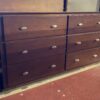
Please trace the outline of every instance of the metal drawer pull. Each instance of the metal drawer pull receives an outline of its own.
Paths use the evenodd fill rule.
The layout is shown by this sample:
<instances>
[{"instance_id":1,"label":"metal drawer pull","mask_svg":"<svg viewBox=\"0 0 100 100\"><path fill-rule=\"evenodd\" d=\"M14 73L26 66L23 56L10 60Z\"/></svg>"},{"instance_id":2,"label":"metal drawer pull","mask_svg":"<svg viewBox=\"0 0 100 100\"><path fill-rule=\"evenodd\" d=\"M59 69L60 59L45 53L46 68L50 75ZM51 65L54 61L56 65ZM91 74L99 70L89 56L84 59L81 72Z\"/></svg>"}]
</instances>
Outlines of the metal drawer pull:
<instances>
[{"instance_id":1,"label":"metal drawer pull","mask_svg":"<svg viewBox=\"0 0 100 100\"><path fill-rule=\"evenodd\" d=\"M52 25L51 28L57 28L59 26L57 25Z\"/></svg>"},{"instance_id":2,"label":"metal drawer pull","mask_svg":"<svg viewBox=\"0 0 100 100\"><path fill-rule=\"evenodd\" d=\"M96 23L100 25L100 21L98 22Z\"/></svg>"},{"instance_id":3,"label":"metal drawer pull","mask_svg":"<svg viewBox=\"0 0 100 100\"><path fill-rule=\"evenodd\" d=\"M24 26L22 27L20 27L19 30L23 31L28 29L28 27Z\"/></svg>"},{"instance_id":4,"label":"metal drawer pull","mask_svg":"<svg viewBox=\"0 0 100 100\"><path fill-rule=\"evenodd\" d=\"M80 59L76 58L78 59L75 59L75 62L80 62Z\"/></svg>"},{"instance_id":5,"label":"metal drawer pull","mask_svg":"<svg viewBox=\"0 0 100 100\"><path fill-rule=\"evenodd\" d=\"M81 45L82 43L83 42L80 41L76 42L76 45Z\"/></svg>"},{"instance_id":6,"label":"metal drawer pull","mask_svg":"<svg viewBox=\"0 0 100 100\"><path fill-rule=\"evenodd\" d=\"M78 23L78 26L83 26L85 24L81 23Z\"/></svg>"},{"instance_id":7,"label":"metal drawer pull","mask_svg":"<svg viewBox=\"0 0 100 100\"><path fill-rule=\"evenodd\" d=\"M98 38L94 41L99 42L100 42L100 39Z\"/></svg>"},{"instance_id":8,"label":"metal drawer pull","mask_svg":"<svg viewBox=\"0 0 100 100\"><path fill-rule=\"evenodd\" d=\"M93 57L96 58L99 56L96 54L94 54Z\"/></svg>"},{"instance_id":9,"label":"metal drawer pull","mask_svg":"<svg viewBox=\"0 0 100 100\"><path fill-rule=\"evenodd\" d=\"M52 66L51 64L51 68L56 68L57 67L54 63Z\"/></svg>"},{"instance_id":10,"label":"metal drawer pull","mask_svg":"<svg viewBox=\"0 0 100 100\"><path fill-rule=\"evenodd\" d=\"M27 54L28 52L28 50L24 50L23 49L22 54Z\"/></svg>"},{"instance_id":11,"label":"metal drawer pull","mask_svg":"<svg viewBox=\"0 0 100 100\"><path fill-rule=\"evenodd\" d=\"M23 73L23 76L26 76L30 73L27 71Z\"/></svg>"},{"instance_id":12,"label":"metal drawer pull","mask_svg":"<svg viewBox=\"0 0 100 100\"><path fill-rule=\"evenodd\" d=\"M56 49L57 47L58 46L54 45L50 47L53 49Z\"/></svg>"}]
</instances>

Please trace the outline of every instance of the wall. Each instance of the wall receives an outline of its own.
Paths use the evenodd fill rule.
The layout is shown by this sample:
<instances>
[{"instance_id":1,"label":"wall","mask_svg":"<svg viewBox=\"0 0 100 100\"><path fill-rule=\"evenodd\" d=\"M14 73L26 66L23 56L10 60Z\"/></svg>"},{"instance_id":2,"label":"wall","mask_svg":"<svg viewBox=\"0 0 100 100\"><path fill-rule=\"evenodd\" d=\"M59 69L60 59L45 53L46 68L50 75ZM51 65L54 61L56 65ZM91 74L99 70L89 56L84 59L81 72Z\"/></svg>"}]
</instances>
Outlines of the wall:
<instances>
[{"instance_id":1,"label":"wall","mask_svg":"<svg viewBox=\"0 0 100 100\"><path fill-rule=\"evenodd\" d=\"M98 9L99 1L97 0L68 0L68 12L93 12L98 11Z\"/></svg>"},{"instance_id":2,"label":"wall","mask_svg":"<svg viewBox=\"0 0 100 100\"><path fill-rule=\"evenodd\" d=\"M0 12L62 12L63 10L63 0L0 0Z\"/></svg>"}]
</instances>

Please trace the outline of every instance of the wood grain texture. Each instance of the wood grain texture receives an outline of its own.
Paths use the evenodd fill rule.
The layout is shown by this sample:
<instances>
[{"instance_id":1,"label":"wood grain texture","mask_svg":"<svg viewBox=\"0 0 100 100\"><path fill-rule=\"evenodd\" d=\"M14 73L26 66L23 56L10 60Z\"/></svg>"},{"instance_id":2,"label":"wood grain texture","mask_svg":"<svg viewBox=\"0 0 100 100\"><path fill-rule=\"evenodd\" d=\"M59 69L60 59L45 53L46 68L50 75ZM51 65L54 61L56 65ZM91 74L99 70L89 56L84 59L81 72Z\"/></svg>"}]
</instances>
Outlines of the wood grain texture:
<instances>
[{"instance_id":1,"label":"wood grain texture","mask_svg":"<svg viewBox=\"0 0 100 100\"><path fill-rule=\"evenodd\" d=\"M0 12L62 12L63 10L63 0L0 0Z\"/></svg>"},{"instance_id":2,"label":"wood grain texture","mask_svg":"<svg viewBox=\"0 0 100 100\"><path fill-rule=\"evenodd\" d=\"M67 49L68 53L71 52L76 52L80 50L90 49L91 47L91 49L96 47L100 47L100 32L86 32L88 33L83 33L79 34L69 35L67 36L68 40L67 45Z\"/></svg>"},{"instance_id":3,"label":"wood grain texture","mask_svg":"<svg viewBox=\"0 0 100 100\"><path fill-rule=\"evenodd\" d=\"M7 74L8 82L8 87L11 87L23 84L24 82L24 85L27 81L28 82L38 79L42 77L46 77L46 76L58 73L64 71L64 63L65 55L55 55L57 56L52 56L44 57L40 59L32 60L22 63L11 65L8 66L8 71L7 69L8 75ZM23 73L25 72L29 72L29 74L24 76ZM54 68L52 68L52 65L56 65L56 67Z\"/></svg>"},{"instance_id":4,"label":"wood grain texture","mask_svg":"<svg viewBox=\"0 0 100 100\"><path fill-rule=\"evenodd\" d=\"M82 50L80 51L67 54L67 59L66 60L67 66L66 67L67 69L71 69L80 67L93 63L100 61L100 48L92 48L94 49L90 49Z\"/></svg>"},{"instance_id":5,"label":"wood grain texture","mask_svg":"<svg viewBox=\"0 0 100 100\"><path fill-rule=\"evenodd\" d=\"M52 15L53 14L49 15L45 14L39 15L32 14L34 15L20 15L8 16L4 16L4 27L5 39L8 40L15 40L20 39L33 38L47 36L59 35L63 35L66 34L66 25L67 19L66 17L68 16L64 15L63 16L58 14ZM22 30L19 28L21 28L24 27L28 29L24 29ZM58 26L54 28L53 25L54 25Z\"/></svg>"},{"instance_id":6,"label":"wood grain texture","mask_svg":"<svg viewBox=\"0 0 100 100\"><path fill-rule=\"evenodd\" d=\"M67 34L73 34L87 32L94 32L92 31L96 32L94 31L100 31L100 24L98 24L100 21L100 15L98 14L92 15L91 13L90 15L84 14L78 14L80 15L76 14L73 14L69 16L69 31L68 29L69 33ZM80 23L84 25L79 25Z\"/></svg>"},{"instance_id":7,"label":"wood grain texture","mask_svg":"<svg viewBox=\"0 0 100 100\"><path fill-rule=\"evenodd\" d=\"M54 36L56 37L41 38L35 39L24 40L16 41L8 42L6 43L7 57L7 63L9 64L13 64L22 62L31 60L32 58L33 60L36 59L46 56L47 57L51 55L61 54L65 54L66 42L66 36L56 36L58 37ZM25 51L27 51L27 53L22 53ZM52 47L54 46L55 48Z\"/></svg>"}]
</instances>

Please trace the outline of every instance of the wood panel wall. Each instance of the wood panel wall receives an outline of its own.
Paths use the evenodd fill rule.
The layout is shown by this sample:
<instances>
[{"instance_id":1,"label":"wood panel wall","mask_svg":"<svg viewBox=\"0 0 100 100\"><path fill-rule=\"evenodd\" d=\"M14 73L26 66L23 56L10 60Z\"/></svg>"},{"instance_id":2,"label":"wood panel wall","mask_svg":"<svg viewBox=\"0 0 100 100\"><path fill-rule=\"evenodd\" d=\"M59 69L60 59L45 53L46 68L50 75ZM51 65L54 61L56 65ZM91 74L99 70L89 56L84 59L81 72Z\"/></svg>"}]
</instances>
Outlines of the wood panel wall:
<instances>
[{"instance_id":1,"label":"wood panel wall","mask_svg":"<svg viewBox=\"0 0 100 100\"><path fill-rule=\"evenodd\" d=\"M63 10L63 0L0 0L0 12L62 12Z\"/></svg>"}]
</instances>

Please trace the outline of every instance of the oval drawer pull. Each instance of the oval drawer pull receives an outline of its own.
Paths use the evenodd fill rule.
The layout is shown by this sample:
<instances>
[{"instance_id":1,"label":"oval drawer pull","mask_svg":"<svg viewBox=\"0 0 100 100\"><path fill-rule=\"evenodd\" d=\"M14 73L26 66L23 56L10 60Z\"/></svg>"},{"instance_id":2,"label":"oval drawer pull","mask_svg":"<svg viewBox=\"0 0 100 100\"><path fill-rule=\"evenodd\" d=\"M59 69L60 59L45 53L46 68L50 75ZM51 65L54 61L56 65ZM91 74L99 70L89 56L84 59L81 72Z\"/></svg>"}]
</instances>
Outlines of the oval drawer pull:
<instances>
[{"instance_id":1,"label":"oval drawer pull","mask_svg":"<svg viewBox=\"0 0 100 100\"><path fill-rule=\"evenodd\" d=\"M57 47L58 46L54 45L50 47L53 49L56 49Z\"/></svg>"},{"instance_id":2,"label":"oval drawer pull","mask_svg":"<svg viewBox=\"0 0 100 100\"><path fill-rule=\"evenodd\" d=\"M100 25L100 21L98 22L96 23Z\"/></svg>"},{"instance_id":3,"label":"oval drawer pull","mask_svg":"<svg viewBox=\"0 0 100 100\"><path fill-rule=\"evenodd\" d=\"M27 54L28 52L28 50L24 50L23 49L22 54Z\"/></svg>"},{"instance_id":4,"label":"oval drawer pull","mask_svg":"<svg viewBox=\"0 0 100 100\"><path fill-rule=\"evenodd\" d=\"M99 56L96 54L94 54L93 57L96 58Z\"/></svg>"},{"instance_id":5,"label":"oval drawer pull","mask_svg":"<svg viewBox=\"0 0 100 100\"><path fill-rule=\"evenodd\" d=\"M27 71L25 72L21 75L25 76L29 75L29 72Z\"/></svg>"},{"instance_id":6,"label":"oval drawer pull","mask_svg":"<svg viewBox=\"0 0 100 100\"><path fill-rule=\"evenodd\" d=\"M56 68L57 67L54 63L52 66L51 64L51 68Z\"/></svg>"},{"instance_id":7,"label":"oval drawer pull","mask_svg":"<svg viewBox=\"0 0 100 100\"><path fill-rule=\"evenodd\" d=\"M76 42L76 45L81 45L82 43L83 42L80 41Z\"/></svg>"},{"instance_id":8,"label":"oval drawer pull","mask_svg":"<svg viewBox=\"0 0 100 100\"><path fill-rule=\"evenodd\" d=\"M54 24L56 25L52 25L51 28L58 28L58 25Z\"/></svg>"},{"instance_id":9,"label":"oval drawer pull","mask_svg":"<svg viewBox=\"0 0 100 100\"><path fill-rule=\"evenodd\" d=\"M22 31L29 29L27 28L29 27L24 26L23 26L18 29Z\"/></svg>"},{"instance_id":10,"label":"oval drawer pull","mask_svg":"<svg viewBox=\"0 0 100 100\"><path fill-rule=\"evenodd\" d=\"M83 26L85 24L81 23L78 23L78 26Z\"/></svg>"},{"instance_id":11,"label":"oval drawer pull","mask_svg":"<svg viewBox=\"0 0 100 100\"><path fill-rule=\"evenodd\" d=\"M100 42L100 39L98 38L94 40L97 42Z\"/></svg>"},{"instance_id":12,"label":"oval drawer pull","mask_svg":"<svg viewBox=\"0 0 100 100\"><path fill-rule=\"evenodd\" d=\"M75 58L75 62L80 62L80 59L78 57L76 60Z\"/></svg>"}]
</instances>

